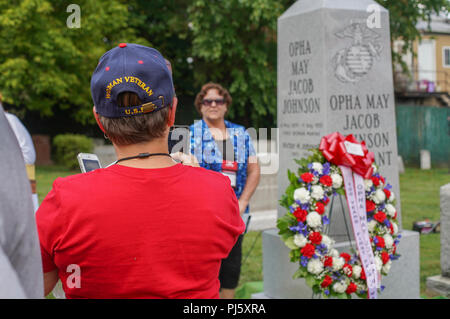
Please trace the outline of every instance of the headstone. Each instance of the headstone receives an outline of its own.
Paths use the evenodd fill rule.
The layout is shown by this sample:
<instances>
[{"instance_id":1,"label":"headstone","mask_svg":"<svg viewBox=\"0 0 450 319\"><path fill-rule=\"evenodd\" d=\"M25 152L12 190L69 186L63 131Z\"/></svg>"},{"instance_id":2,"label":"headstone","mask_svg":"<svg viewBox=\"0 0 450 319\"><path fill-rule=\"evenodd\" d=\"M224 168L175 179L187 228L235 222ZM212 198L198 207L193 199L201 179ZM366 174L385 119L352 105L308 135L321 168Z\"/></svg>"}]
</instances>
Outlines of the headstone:
<instances>
[{"instance_id":1,"label":"headstone","mask_svg":"<svg viewBox=\"0 0 450 319\"><path fill-rule=\"evenodd\" d=\"M427 289L429 292L450 297L450 183L440 188L440 207L441 211L440 218L440 229L441 249L440 253L441 263L441 275L430 277L427 278Z\"/></svg>"},{"instance_id":2,"label":"headstone","mask_svg":"<svg viewBox=\"0 0 450 319\"><path fill-rule=\"evenodd\" d=\"M398 158L398 170L399 174L401 174L405 173L405 169L404 164L402 157L402 156L399 155Z\"/></svg>"},{"instance_id":3,"label":"headstone","mask_svg":"<svg viewBox=\"0 0 450 319\"><path fill-rule=\"evenodd\" d=\"M382 174L392 186L397 199L398 220L401 224L401 219L396 128L388 11L371 0L298 0L278 20L278 113L280 170L278 176L278 199L288 187L287 169L296 171L297 165L293 160L309 156L308 148L318 148L321 137L337 131L344 135L352 134L360 141L365 141L369 150L375 153L375 160ZM289 258L278 259L288 248L282 251L274 241L282 241L268 230L263 236L263 244L264 294L278 299L285 286L283 298L306 298L312 290L301 283L302 279L294 281L287 269L296 264L272 267L271 263L289 263ZM407 284L401 284L402 290L391 289L391 295L382 293L381 298L419 298L418 234L404 234L400 245L410 248L402 255L403 261L411 265L407 270L396 267L394 262L389 276L393 277L405 271L410 279ZM343 250L348 250L349 243L342 213L337 215L333 211L332 234ZM286 214L286 209L278 205L278 218Z\"/></svg>"},{"instance_id":4,"label":"headstone","mask_svg":"<svg viewBox=\"0 0 450 319\"><path fill-rule=\"evenodd\" d=\"M431 169L431 158L430 151L426 150L421 150L420 153L420 167L422 170L426 170Z\"/></svg>"}]
</instances>

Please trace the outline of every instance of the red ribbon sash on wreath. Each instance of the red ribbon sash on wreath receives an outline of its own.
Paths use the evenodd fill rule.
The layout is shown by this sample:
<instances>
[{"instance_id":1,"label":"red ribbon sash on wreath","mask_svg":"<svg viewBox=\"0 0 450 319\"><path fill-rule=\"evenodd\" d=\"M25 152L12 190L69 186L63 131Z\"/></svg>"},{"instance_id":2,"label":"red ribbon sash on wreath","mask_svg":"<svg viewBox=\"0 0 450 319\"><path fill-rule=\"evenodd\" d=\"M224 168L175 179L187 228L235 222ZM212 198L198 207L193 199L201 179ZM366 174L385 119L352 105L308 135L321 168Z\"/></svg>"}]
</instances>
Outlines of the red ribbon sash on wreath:
<instances>
[{"instance_id":1,"label":"red ribbon sash on wreath","mask_svg":"<svg viewBox=\"0 0 450 319\"><path fill-rule=\"evenodd\" d=\"M355 239L361 262L367 278L368 296L371 300L377 298L377 289L380 285L380 274L377 272L372 247L370 241L367 223L366 206L364 179L369 179L373 173L374 154L368 151L364 141L360 143L351 134L345 137L339 133L335 132L322 138L319 149L323 154L326 160L336 165L341 169L346 193L346 198L349 209Z\"/></svg>"}]
</instances>

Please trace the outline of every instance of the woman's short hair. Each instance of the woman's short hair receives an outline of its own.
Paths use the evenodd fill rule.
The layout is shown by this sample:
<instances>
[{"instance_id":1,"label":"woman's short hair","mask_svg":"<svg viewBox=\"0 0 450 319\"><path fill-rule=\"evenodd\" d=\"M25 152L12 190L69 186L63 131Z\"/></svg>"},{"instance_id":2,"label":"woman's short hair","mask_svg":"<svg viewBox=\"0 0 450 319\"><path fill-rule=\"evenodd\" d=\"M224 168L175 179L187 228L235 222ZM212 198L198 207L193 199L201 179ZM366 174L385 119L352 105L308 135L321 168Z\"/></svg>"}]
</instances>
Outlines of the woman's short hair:
<instances>
[{"instance_id":1,"label":"woman's short hair","mask_svg":"<svg viewBox=\"0 0 450 319\"><path fill-rule=\"evenodd\" d=\"M148 142L156 138L163 137L167 126L169 110L172 106L169 106L152 113L118 118L109 118L99 115L98 116L108 138L117 145L128 145ZM118 95L117 102L119 106L126 107L140 105L141 101L135 93L131 92L124 92Z\"/></svg>"},{"instance_id":2,"label":"woman's short hair","mask_svg":"<svg viewBox=\"0 0 450 319\"><path fill-rule=\"evenodd\" d=\"M203 85L200 91L196 96L194 104L196 109L199 113L201 116L201 107L203 100L204 96L206 96L208 91L212 89L216 89L218 92L224 99L227 106L227 112L232 103L232 98L227 89L223 88L220 84L210 82L208 83Z\"/></svg>"}]
</instances>

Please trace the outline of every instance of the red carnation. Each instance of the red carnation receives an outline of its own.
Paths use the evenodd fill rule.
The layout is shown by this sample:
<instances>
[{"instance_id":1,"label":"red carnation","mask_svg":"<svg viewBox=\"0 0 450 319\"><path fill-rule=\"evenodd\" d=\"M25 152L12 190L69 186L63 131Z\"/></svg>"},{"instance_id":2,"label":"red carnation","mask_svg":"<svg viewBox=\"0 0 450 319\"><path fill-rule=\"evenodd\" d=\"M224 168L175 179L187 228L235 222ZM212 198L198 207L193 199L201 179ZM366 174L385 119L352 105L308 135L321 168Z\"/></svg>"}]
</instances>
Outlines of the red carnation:
<instances>
[{"instance_id":1,"label":"red carnation","mask_svg":"<svg viewBox=\"0 0 450 319\"><path fill-rule=\"evenodd\" d=\"M374 215L374 219L378 221L379 223L383 223L384 222L386 218L386 214L381 211L380 211Z\"/></svg>"},{"instance_id":2,"label":"red carnation","mask_svg":"<svg viewBox=\"0 0 450 319\"><path fill-rule=\"evenodd\" d=\"M332 184L332 180L330 176L326 175L323 176L319 179L320 183L321 183L326 186L331 186Z\"/></svg>"},{"instance_id":3,"label":"red carnation","mask_svg":"<svg viewBox=\"0 0 450 319\"><path fill-rule=\"evenodd\" d=\"M323 202L326 206L329 202L330 200L331 199L327 197L325 201L324 199Z\"/></svg>"},{"instance_id":4,"label":"red carnation","mask_svg":"<svg viewBox=\"0 0 450 319\"><path fill-rule=\"evenodd\" d=\"M312 244L319 245L321 243L322 239L322 235L318 232L313 232L308 236L310 237L308 237Z\"/></svg>"},{"instance_id":5,"label":"red carnation","mask_svg":"<svg viewBox=\"0 0 450 319\"><path fill-rule=\"evenodd\" d=\"M325 212L325 207L323 203L319 202L317 202L316 205L316 212L321 215Z\"/></svg>"},{"instance_id":6,"label":"red carnation","mask_svg":"<svg viewBox=\"0 0 450 319\"><path fill-rule=\"evenodd\" d=\"M348 253L346 253L344 252L340 254L340 257L344 258L347 263L350 261L351 257Z\"/></svg>"},{"instance_id":7,"label":"red carnation","mask_svg":"<svg viewBox=\"0 0 450 319\"><path fill-rule=\"evenodd\" d=\"M383 237L377 236L376 235L377 241L376 246L379 247L384 248L385 246L385 242Z\"/></svg>"},{"instance_id":8,"label":"red carnation","mask_svg":"<svg viewBox=\"0 0 450 319\"><path fill-rule=\"evenodd\" d=\"M385 180L383 176L380 175L379 179L380 179L383 184L385 184Z\"/></svg>"},{"instance_id":9,"label":"red carnation","mask_svg":"<svg viewBox=\"0 0 450 319\"><path fill-rule=\"evenodd\" d=\"M299 206L293 213L294 216L296 217L297 221L304 223L306 220L306 219L308 212L306 210L302 210Z\"/></svg>"},{"instance_id":10,"label":"red carnation","mask_svg":"<svg viewBox=\"0 0 450 319\"><path fill-rule=\"evenodd\" d=\"M382 252L381 257L383 264L383 265L387 263L388 261L389 263L390 258L389 254L386 252Z\"/></svg>"},{"instance_id":11,"label":"red carnation","mask_svg":"<svg viewBox=\"0 0 450 319\"><path fill-rule=\"evenodd\" d=\"M347 295L348 294L351 294L355 292L356 292L357 287L355 283L351 282L348 286L346 290Z\"/></svg>"},{"instance_id":12,"label":"red carnation","mask_svg":"<svg viewBox=\"0 0 450 319\"><path fill-rule=\"evenodd\" d=\"M327 274L324 278L324 279L321 284L321 287L324 288L329 287L327 286L331 285L332 281L332 278L329 276Z\"/></svg>"},{"instance_id":13,"label":"red carnation","mask_svg":"<svg viewBox=\"0 0 450 319\"><path fill-rule=\"evenodd\" d=\"M373 183L375 186L379 186L380 182L379 178L378 178L374 176L371 178L371 179Z\"/></svg>"},{"instance_id":14,"label":"red carnation","mask_svg":"<svg viewBox=\"0 0 450 319\"><path fill-rule=\"evenodd\" d=\"M369 212L370 212L376 209L376 204L374 202L367 200L366 201L366 211Z\"/></svg>"},{"instance_id":15,"label":"red carnation","mask_svg":"<svg viewBox=\"0 0 450 319\"><path fill-rule=\"evenodd\" d=\"M390 229L390 234L393 235L394 234L394 230L393 225L391 222L389 227Z\"/></svg>"},{"instance_id":16,"label":"red carnation","mask_svg":"<svg viewBox=\"0 0 450 319\"><path fill-rule=\"evenodd\" d=\"M385 194L387 199L389 199L391 195L391 192L387 189L383 189L383 190Z\"/></svg>"},{"instance_id":17,"label":"red carnation","mask_svg":"<svg viewBox=\"0 0 450 319\"><path fill-rule=\"evenodd\" d=\"M325 257L323 262L325 267L332 267L333 263L333 258L331 256L327 256Z\"/></svg>"},{"instance_id":18,"label":"red carnation","mask_svg":"<svg viewBox=\"0 0 450 319\"><path fill-rule=\"evenodd\" d=\"M301 178L305 183L309 183L313 181L314 175L311 173L304 173L300 176Z\"/></svg>"},{"instance_id":19,"label":"red carnation","mask_svg":"<svg viewBox=\"0 0 450 319\"><path fill-rule=\"evenodd\" d=\"M363 267L360 275L360 279L365 280L367 279L366 276L364 269Z\"/></svg>"},{"instance_id":20,"label":"red carnation","mask_svg":"<svg viewBox=\"0 0 450 319\"><path fill-rule=\"evenodd\" d=\"M300 251L302 255L308 258L310 258L314 255L315 251L315 246L311 244L307 243Z\"/></svg>"},{"instance_id":21,"label":"red carnation","mask_svg":"<svg viewBox=\"0 0 450 319\"><path fill-rule=\"evenodd\" d=\"M353 272L352 267L352 266L348 264L344 264L343 269L344 273L349 277L351 277Z\"/></svg>"}]
</instances>

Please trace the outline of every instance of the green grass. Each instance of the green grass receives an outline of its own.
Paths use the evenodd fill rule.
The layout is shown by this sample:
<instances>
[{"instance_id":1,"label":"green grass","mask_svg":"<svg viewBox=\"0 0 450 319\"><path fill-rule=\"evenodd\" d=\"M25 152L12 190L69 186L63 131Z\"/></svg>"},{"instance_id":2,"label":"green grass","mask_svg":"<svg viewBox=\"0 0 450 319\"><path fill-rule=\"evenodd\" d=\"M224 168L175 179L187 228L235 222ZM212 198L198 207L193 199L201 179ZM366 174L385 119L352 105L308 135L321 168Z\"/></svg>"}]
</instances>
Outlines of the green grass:
<instances>
[{"instance_id":1,"label":"green grass","mask_svg":"<svg viewBox=\"0 0 450 319\"><path fill-rule=\"evenodd\" d=\"M400 175L401 208L403 228L411 230L415 221L428 219L433 222L439 221L440 217L440 187L450 182L450 175L448 169L441 169L423 170L411 168L406 168L405 174ZM425 297L432 297L426 291L426 278L432 276L441 274L440 257L440 233L420 235L420 279L421 295Z\"/></svg>"},{"instance_id":2,"label":"green grass","mask_svg":"<svg viewBox=\"0 0 450 319\"><path fill-rule=\"evenodd\" d=\"M411 230L415 221L427 219L433 222L440 220L440 187L450 182L450 175L447 169L434 169L425 171L413 168L406 168L405 173L400 175L400 194L402 217L402 225L404 229ZM237 290L236 296L240 298L247 290L245 284L263 280L262 271L262 246L260 232L250 232L244 237L243 248L243 259L248 253L253 242L256 237L257 241L246 262L243 263L241 270L241 276ZM420 236L420 279L421 295L424 297L433 297L426 292L426 278L432 276L441 274L440 257L440 233L434 233Z\"/></svg>"},{"instance_id":3,"label":"green grass","mask_svg":"<svg viewBox=\"0 0 450 319\"><path fill-rule=\"evenodd\" d=\"M72 171L65 168L61 166L55 166L36 166L36 173L37 191L40 203L42 201L51 189L54 181L56 178L76 174L81 172L79 171Z\"/></svg>"},{"instance_id":4,"label":"green grass","mask_svg":"<svg viewBox=\"0 0 450 319\"><path fill-rule=\"evenodd\" d=\"M411 230L415 221L427 219L433 222L440 220L440 207L439 188L450 182L450 175L447 169L435 169L424 171L413 168L406 168L405 174L400 175L400 193L402 217L402 225L404 229ZM240 280L236 293L237 298L243 296L244 292L260 286L253 283L263 281L262 270L262 241L261 232L250 232L245 235L243 243L243 261ZM421 295L425 297L432 297L426 293L426 277L440 274L440 234L420 235L420 277ZM51 189L54 178L80 173L78 171L71 171L58 166L39 166L36 171L37 187L40 202Z\"/></svg>"}]
</instances>

